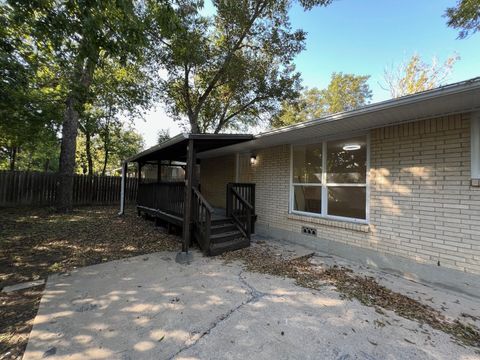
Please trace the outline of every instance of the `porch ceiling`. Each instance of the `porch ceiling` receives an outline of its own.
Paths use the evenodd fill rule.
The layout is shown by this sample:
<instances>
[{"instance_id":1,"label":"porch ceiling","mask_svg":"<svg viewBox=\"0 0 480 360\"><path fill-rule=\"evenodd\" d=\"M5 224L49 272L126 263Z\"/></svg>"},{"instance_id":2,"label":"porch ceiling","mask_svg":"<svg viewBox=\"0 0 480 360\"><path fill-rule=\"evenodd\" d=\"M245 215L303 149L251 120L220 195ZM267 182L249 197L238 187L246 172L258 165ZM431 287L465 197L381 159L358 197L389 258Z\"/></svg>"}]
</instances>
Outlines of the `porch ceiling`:
<instances>
[{"instance_id":1,"label":"porch ceiling","mask_svg":"<svg viewBox=\"0 0 480 360\"><path fill-rule=\"evenodd\" d=\"M226 147L253 139L253 135L237 134L194 134L182 133L158 145L152 147L126 160L128 162L137 162L144 163L162 160L169 160L173 161L186 162L187 154L187 149L189 140L193 140L195 149L197 153L208 151L223 147Z\"/></svg>"},{"instance_id":2,"label":"porch ceiling","mask_svg":"<svg viewBox=\"0 0 480 360\"><path fill-rule=\"evenodd\" d=\"M286 144L299 143L328 137L345 136L375 128L383 127L395 124L406 123L424 119L480 110L480 77L473 79L453 84L420 93L369 105L357 110L334 114L326 117L270 131L256 135L252 141L216 149L198 154L198 158L215 157L238 152L239 153L253 152L257 149Z\"/></svg>"}]
</instances>

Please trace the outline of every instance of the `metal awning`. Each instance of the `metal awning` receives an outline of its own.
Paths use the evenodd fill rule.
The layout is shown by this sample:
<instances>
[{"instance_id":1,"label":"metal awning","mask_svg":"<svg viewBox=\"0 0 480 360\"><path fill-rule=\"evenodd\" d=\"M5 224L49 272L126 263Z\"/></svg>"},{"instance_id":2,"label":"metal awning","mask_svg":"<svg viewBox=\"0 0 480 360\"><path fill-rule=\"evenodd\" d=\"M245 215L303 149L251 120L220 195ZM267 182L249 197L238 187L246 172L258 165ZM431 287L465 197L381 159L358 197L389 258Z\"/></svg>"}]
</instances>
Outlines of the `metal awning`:
<instances>
[{"instance_id":1,"label":"metal awning","mask_svg":"<svg viewBox=\"0 0 480 360\"><path fill-rule=\"evenodd\" d=\"M411 122L425 119L462 113L480 110L480 77L419 93L370 105L357 110L340 113L259 134L251 141L208 151L198 154L198 158L204 158L220 156L233 153L243 153L250 152L263 148L279 145L297 143L311 140L343 135L348 136L357 132L398 124Z\"/></svg>"},{"instance_id":2,"label":"metal awning","mask_svg":"<svg viewBox=\"0 0 480 360\"><path fill-rule=\"evenodd\" d=\"M194 134L182 133L168 140L139 153L126 160L126 162L133 162L146 163L161 160L169 160L173 161L186 162L187 156L187 147L190 140L194 140L195 151L198 153L217 149L222 147L226 147L253 139L253 135L237 134Z\"/></svg>"}]
</instances>

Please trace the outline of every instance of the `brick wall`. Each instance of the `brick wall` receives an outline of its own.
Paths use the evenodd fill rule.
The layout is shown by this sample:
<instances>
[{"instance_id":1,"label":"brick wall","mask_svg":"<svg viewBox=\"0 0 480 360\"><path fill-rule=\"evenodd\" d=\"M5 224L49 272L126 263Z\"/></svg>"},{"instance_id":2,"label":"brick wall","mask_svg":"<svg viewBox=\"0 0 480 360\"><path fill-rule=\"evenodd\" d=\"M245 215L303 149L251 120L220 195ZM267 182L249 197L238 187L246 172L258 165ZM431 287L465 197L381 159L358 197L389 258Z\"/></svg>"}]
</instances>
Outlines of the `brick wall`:
<instances>
[{"instance_id":1,"label":"brick wall","mask_svg":"<svg viewBox=\"0 0 480 360\"><path fill-rule=\"evenodd\" d=\"M471 187L470 144L470 121L468 115L458 115L373 130L371 134L371 238L378 243L377 248L381 251L413 259L425 263L434 264L474 273L480 273L480 189Z\"/></svg>"},{"instance_id":2,"label":"brick wall","mask_svg":"<svg viewBox=\"0 0 480 360\"><path fill-rule=\"evenodd\" d=\"M470 123L468 115L458 115L372 130L370 134L370 225L364 225L288 214L290 163L290 145L257 150L257 163L250 168L252 182L256 183L256 210L260 224L300 234L301 226L307 225L317 228L317 237L375 250L379 252L411 259L421 263L432 264L468 272L480 274L480 188L470 187ZM218 166L216 176L222 167Z\"/></svg>"},{"instance_id":3,"label":"brick wall","mask_svg":"<svg viewBox=\"0 0 480 360\"><path fill-rule=\"evenodd\" d=\"M231 155L222 157L209 159L204 159L201 161L200 172L200 177L201 191L202 193L212 206L217 207L224 208L226 200L226 183L235 181L235 171L236 167L235 160L235 155Z\"/></svg>"}]
</instances>

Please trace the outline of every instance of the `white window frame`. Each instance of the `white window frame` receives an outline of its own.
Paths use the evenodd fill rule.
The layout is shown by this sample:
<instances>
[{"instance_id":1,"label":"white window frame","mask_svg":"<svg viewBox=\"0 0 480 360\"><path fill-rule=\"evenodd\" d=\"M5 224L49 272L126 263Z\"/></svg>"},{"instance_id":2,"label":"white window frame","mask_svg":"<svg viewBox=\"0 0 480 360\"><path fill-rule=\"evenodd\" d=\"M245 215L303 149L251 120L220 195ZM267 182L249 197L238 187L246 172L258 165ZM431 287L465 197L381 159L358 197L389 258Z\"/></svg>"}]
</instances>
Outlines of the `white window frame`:
<instances>
[{"instance_id":1,"label":"white window frame","mask_svg":"<svg viewBox=\"0 0 480 360\"><path fill-rule=\"evenodd\" d=\"M471 179L480 179L480 112L472 113L471 122Z\"/></svg>"},{"instance_id":2,"label":"white window frame","mask_svg":"<svg viewBox=\"0 0 480 360\"><path fill-rule=\"evenodd\" d=\"M290 144L290 149L289 200L289 213L303 216L355 223L365 224L369 224L370 220L370 141L370 137L369 133L362 133L358 134L353 134L347 137L342 137L328 138L307 143ZM366 169L366 183L356 184L351 183L347 184L341 183L327 183L327 174L326 170L327 164L327 142L334 140L339 140L352 138L365 135L366 139L367 152ZM366 191L366 200L365 219L354 218L331 215L328 214L328 187L332 186L353 187L365 187ZM322 176L321 183L293 183L293 150L294 146L312 144L318 143L322 143ZM294 186L317 186L322 188L321 195L321 214L294 210Z\"/></svg>"}]
</instances>

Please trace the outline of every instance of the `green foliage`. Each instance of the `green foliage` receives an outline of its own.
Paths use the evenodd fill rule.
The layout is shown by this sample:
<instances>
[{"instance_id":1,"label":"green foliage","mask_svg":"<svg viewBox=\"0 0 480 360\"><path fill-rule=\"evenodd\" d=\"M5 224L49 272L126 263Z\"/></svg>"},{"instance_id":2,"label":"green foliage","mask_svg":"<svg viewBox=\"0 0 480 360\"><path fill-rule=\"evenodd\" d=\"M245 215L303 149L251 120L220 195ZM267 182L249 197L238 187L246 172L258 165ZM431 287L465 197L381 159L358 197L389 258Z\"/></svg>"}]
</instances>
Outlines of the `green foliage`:
<instances>
[{"instance_id":1,"label":"green foliage","mask_svg":"<svg viewBox=\"0 0 480 360\"><path fill-rule=\"evenodd\" d=\"M12 20L10 8L5 4L0 4L0 161L0 168L7 169L23 168L28 169L51 169L56 158L51 149L56 147L56 133L60 124L61 112L60 99L61 89L56 79L56 68L48 63L48 59L40 61L39 56L27 35L29 28L26 24L16 22Z\"/></svg>"},{"instance_id":2,"label":"green foliage","mask_svg":"<svg viewBox=\"0 0 480 360\"><path fill-rule=\"evenodd\" d=\"M159 144L164 142L170 139L171 137L168 129L163 129L159 131L157 135L157 143Z\"/></svg>"},{"instance_id":3,"label":"green foliage","mask_svg":"<svg viewBox=\"0 0 480 360\"><path fill-rule=\"evenodd\" d=\"M444 61L443 64L439 64L437 59L433 58L431 64L425 63L418 54L414 54L409 60L397 66L390 69L385 69L384 78L386 85L381 86L386 90L390 91L392 98L395 98L436 88L446 83L455 63L459 58L458 54L451 56Z\"/></svg>"},{"instance_id":4,"label":"green foliage","mask_svg":"<svg viewBox=\"0 0 480 360\"><path fill-rule=\"evenodd\" d=\"M153 73L158 60L150 56L163 31L169 34L175 27L174 15L168 1L101 0L10 0L0 3L0 143L0 167L39 170L43 169L58 170L60 146L57 138L62 130L62 154L69 164L74 153L78 125L80 130L90 142L101 140L101 151L105 158L124 151L116 148L112 139L119 136L118 130L125 121L142 115L157 96ZM133 142L138 145L141 141L135 134ZM65 166L61 172L68 173L69 169Z\"/></svg>"},{"instance_id":5,"label":"green foliage","mask_svg":"<svg viewBox=\"0 0 480 360\"><path fill-rule=\"evenodd\" d=\"M448 19L447 24L449 26L459 30L459 38L463 39L470 35L472 35L480 30L480 0L459 0L456 7L451 7L447 9L445 15Z\"/></svg>"},{"instance_id":6,"label":"green foliage","mask_svg":"<svg viewBox=\"0 0 480 360\"><path fill-rule=\"evenodd\" d=\"M281 110L277 117L273 117L271 125L274 127L278 127L290 125L304 121L316 119L330 114L357 109L368 104L372 96L372 94L367 82L370 76L359 76L351 74L333 73L329 84L327 88L321 90L316 88L306 89L296 100L289 102L283 102Z\"/></svg>"},{"instance_id":7,"label":"green foliage","mask_svg":"<svg viewBox=\"0 0 480 360\"><path fill-rule=\"evenodd\" d=\"M201 16L202 1L182 1L175 9L179 22L179 29L161 44L162 60L168 79L163 83L164 99L170 113L177 121L187 122L192 133L217 132L229 130L242 130L277 112L281 102L295 98L300 88L300 77L293 64L294 57L304 49L305 32L292 29L287 15L292 0L248 0L242 1L232 0L212 1L217 13L212 17ZM331 0L299 1L307 9L317 5L327 5Z\"/></svg>"},{"instance_id":8,"label":"green foliage","mask_svg":"<svg viewBox=\"0 0 480 360\"><path fill-rule=\"evenodd\" d=\"M92 138L97 136L101 142L100 148L105 159L102 173L106 173L109 162L109 157L112 149L115 145L110 130L120 128L124 122L143 116L144 110L150 107L155 97L155 87L153 83L153 78L149 77L143 69L140 62L123 65L119 63L109 62L96 71L90 89L90 94L79 119L79 130L85 135L81 145L83 149L87 164L86 173L91 174L99 171L94 168L94 153L100 151L92 148Z\"/></svg>"},{"instance_id":9,"label":"green foliage","mask_svg":"<svg viewBox=\"0 0 480 360\"><path fill-rule=\"evenodd\" d=\"M118 123L111 123L108 129L104 129L103 132L108 131L110 143L106 148L104 134L97 134L91 137L91 150L92 169L91 174L103 174L118 175L119 169L123 160L141 151L144 146L144 142L142 136L132 129L124 126ZM76 173L89 174L89 167L86 146L86 137L82 132L78 137L76 156Z\"/></svg>"}]
</instances>

